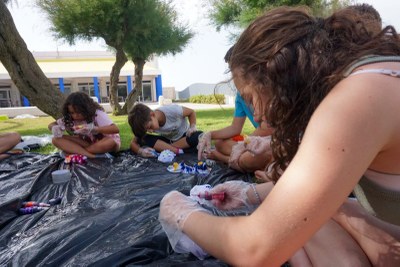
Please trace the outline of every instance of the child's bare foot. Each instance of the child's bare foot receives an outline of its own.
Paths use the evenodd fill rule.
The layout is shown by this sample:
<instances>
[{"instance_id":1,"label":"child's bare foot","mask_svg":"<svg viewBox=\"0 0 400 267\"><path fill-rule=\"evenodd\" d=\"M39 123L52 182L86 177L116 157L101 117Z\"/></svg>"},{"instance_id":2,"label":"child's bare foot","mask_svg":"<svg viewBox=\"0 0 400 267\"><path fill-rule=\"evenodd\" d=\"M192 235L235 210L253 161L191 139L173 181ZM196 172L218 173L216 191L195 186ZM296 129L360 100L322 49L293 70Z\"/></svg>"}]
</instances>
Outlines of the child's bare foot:
<instances>
[{"instance_id":1,"label":"child's bare foot","mask_svg":"<svg viewBox=\"0 0 400 267\"><path fill-rule=\"evenodd\" d=\"M259 181L265 182L269 182L271 181L267 176L265 171L261 170L256 170L254 174L255 174L255 178Z\"/></svg>"}]
</instances>

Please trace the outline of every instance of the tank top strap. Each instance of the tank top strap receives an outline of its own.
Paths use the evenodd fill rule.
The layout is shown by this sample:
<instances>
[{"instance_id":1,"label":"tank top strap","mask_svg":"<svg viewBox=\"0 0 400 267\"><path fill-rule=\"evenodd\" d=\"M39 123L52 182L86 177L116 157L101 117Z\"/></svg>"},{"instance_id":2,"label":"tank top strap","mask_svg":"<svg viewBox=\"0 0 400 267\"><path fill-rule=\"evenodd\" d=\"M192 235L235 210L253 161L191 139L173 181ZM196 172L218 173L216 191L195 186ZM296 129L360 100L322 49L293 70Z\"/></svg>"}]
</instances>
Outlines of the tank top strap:
<instances>
[{"instance_id":1,"label":"tank top strap","mask_svg":"<svg viewBox=\"0 0 400 267\"><path fill-rule=\"evenodd\" d=\"M359 59L350 64L348 68L344 71L343 76L347 77L351 74L353 70L361 66L373 63L384 62L400 62L400 56L386 56L372 55L369 55L362 57Z\"/></svg>"}]
</instances>

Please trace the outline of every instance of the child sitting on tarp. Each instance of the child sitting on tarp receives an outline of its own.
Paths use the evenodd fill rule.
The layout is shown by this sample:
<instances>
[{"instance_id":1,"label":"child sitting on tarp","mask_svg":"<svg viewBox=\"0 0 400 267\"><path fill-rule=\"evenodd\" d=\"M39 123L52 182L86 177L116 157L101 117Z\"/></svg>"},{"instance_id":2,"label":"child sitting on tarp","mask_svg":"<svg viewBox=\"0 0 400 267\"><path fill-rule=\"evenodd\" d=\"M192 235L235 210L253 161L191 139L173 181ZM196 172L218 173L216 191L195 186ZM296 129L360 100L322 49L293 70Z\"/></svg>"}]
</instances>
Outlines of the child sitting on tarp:
<instances>
[{"instance_id":1,"label":"child sitting on tarp","mask_svg":"<svg viewBox=\"0 0 400 267\"><path fill-rule=\"evenodd\" d=\"M52 131L54 136L52 141L55 146L68 154L79 154L89 158L93 158L101 154L109 152L117 152L120 147L120 143L119 129L108 116L102 107L91 99L85 92L74 92L69 95L63 105L62 110L63 117L49 124L48 128ZM64 135L62 131L66 131L71 135Z\"/></svg>"},{"instance_id":2,"label":"child sitting on tarp","mask_svg":"<svg viewBox=\"0 0 400 267\"><path fill-rule=\"evenodd\" d=\"M134 135L135 135L131 143L130 147L133 152L143 157L155 157L155 151L160 152L167 149L172 151L177 155L183 153L183 149L192 148L196 148L198 143L199 135L203 132L196 129L196 114L194 110L186 107L174 104L160 107L153 111L148 106L138 103L133 106L128 115L128 121Z\"/></svg>"}]
</instances>

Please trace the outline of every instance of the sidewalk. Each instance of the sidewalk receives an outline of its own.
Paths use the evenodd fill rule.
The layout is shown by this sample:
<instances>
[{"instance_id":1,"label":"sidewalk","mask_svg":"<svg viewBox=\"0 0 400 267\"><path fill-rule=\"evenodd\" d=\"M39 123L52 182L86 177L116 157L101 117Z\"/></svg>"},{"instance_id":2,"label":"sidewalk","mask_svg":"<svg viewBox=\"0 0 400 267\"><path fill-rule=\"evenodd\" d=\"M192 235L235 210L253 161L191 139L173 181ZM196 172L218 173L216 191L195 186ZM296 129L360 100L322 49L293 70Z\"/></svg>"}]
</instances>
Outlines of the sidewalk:
<instances>
[{"instance_id":1,"label":"sidewalk","mask_svg":"<svg viewBox=\"0 0 400 267\"><path fill-rule=\"evenodd\" d=\"M32 107L20 107L4 108L0 108L0 115L6 115L10 118L13 118L19 115L23 115L27 114L35 116L49 116L34 106ZM234 104L221 105L215 104L199 104L186 102L184 103L175 103L195 110L221 109L234 108ZM143 103L147 105L152 109L155 109L159 107L159 102L153 102L151 103ZM109 103L101 104L104 108L106 112L111 113L112 110ZM125 103L119 103L122 105Z\"/></svg>"}]
</instances>

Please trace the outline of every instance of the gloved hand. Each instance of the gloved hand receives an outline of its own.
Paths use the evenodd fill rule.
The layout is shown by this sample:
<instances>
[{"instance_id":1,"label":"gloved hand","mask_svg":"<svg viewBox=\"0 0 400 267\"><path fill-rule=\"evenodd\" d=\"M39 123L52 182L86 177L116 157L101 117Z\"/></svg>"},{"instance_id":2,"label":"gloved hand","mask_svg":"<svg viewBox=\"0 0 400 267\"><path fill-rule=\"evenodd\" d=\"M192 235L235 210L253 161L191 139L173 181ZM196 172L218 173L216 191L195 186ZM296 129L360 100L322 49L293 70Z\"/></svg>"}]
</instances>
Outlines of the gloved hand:
<instances>
[{"instance_id":1,"label":"gloved hand","mask_svg":"<svg viewBox=\"0 0 400 267\"><path fill-rule=\"evenodd\" d=\"M65 129L63 130L62 126L56 125L55 125L51 128L53 136L53 137L58 138L62 137L63 136L63 132Z\"/></svg>"},{"instance_id":2,"label":"gloved hand","mask_svg":"<svg viewBox=\"0 0 400 267\"><path fill-rule=\"evenodd\" d=\"M138 152L137 154L141 156L146 158L153 157L157 157L156 151L152 148L150 147L146 147L144 148L139 148Z\"/></svg>"},{"instance_id":3,"label":"gloved hand","mask_svg":"<svg viewBox=\"0 0 400 267\"><path fill-rule=\"evenodd\" d=\"M202 158L206 158L206 156L209 152L210 154L211 146L211 132L207 132L202 134L199 136L199 142L197 146L198 154L198 160L201 160Z\"/></svg>"},{"instance_id":4,"label":"gloved hand","mask_svg":"<svg viewBox=\"0 0 400 267\"><path fill-rule=\"evenodd\" d=\"M79 126L81 127L75 127L78 129L74 129L74 134L83 135L87 135L92 134L94 135L98 133L97 128L94 124L95 123L88 123L90 124Z\"/></svg>"},{"instance_id":5,"label":"gloved hand","mask_svg":"<svg viewBox=\"0 0 400 267\"><path fill-rule=\"evenodd\" d=\"M235 180L236 181L228 181L224 183L218 185L211 189L210 192L211 194L225 192L225 197L223 201L216 199L212 199L211 201L214 206L221 210L230 210L237 209L245 207L250 208L255 206L255 204L251 203L248 197L248 193L252 193L251 191L251 184L243 181L239 181Z\"/></svg>"},{"instance_id":6,"label":"gloved hand","mask_svg":"<svg viewBox=\"0 0 400 267\"><path fill-rule=\"evenodd\" d=\"M173 191L165 195L161 201L160 206L159 220L164 231L165 231L171 245L175 252L180 253L186 253L191 252L200 259L204 259L208 254L202 249L187 236L183 232L183 228L186 220L192 213L197 211L211 213L203 208L194 200L177 191Z\"/></svg>"},{"instance_id":7,"label":"gloved hand","mask_svg":"<svg viewBox=\"0 0 400 267\"><path fill-rule=\"evenodd\" d=\"M271 136L249 136L245 139L244 143L247 151L251 152L254 155L259 155L268 152L272 155L272 152L270 144L271 140Z\"/></svg>"},{"instance_id":8,"label":"gloved hand","mask_svg":"<svg viewBox=\"0 0 400 267\"><path fill-rule=\"evenodd\" d=\"M196 124L191 124L190 127L186 132L186 136L190 137L193 133L197 131Z\"/></svg>"}]
</instances>

